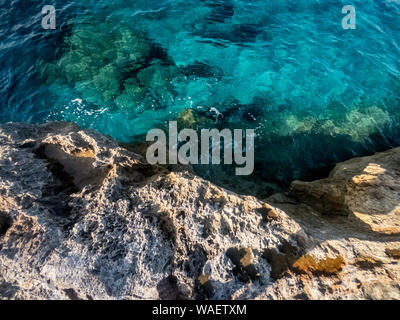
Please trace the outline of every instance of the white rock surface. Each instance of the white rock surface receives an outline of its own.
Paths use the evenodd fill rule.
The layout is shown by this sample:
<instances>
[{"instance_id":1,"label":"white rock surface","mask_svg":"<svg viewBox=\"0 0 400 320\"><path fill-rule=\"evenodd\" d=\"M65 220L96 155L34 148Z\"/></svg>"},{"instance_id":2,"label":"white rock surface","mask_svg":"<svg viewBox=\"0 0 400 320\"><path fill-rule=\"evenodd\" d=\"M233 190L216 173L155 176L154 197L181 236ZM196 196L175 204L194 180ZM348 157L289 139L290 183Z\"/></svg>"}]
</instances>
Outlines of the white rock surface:
<instances>
[{"instance_id":1,"label":"white rock surface","mask_svg":"<svg viewBox=\"0 0 400 320\"><path fill-rule=\"evenodd\" d=\"M400 298L400 249L399 234L360 226L355 220L354 209L325 216L323 197L318 206L309 183L294 182L293 195L274 194L266 203L253 197L241 196L215 186L185 170L171 172L165 168L146 165L141 157L119 146L114 140L90 130L82 130L73 123L51 123L44 125L10 123L0 126L0 299L11 299L341 299ZM376 208L378 203L391 208L399 202L397 184L400 173L400 151L396 148L390 168L385 161L386 174L392 177L392 184L383 186L388 193L370 203L363 201L363 214L369 215L368 208ZM398 211L390 212L390 219L385 220L385 230L396 230ZM373 157L367 160L368 165L374 161ZM357 158L351 164L357 168ZM374 171L379 178L383 172ZM325 187L333 182L323 181Z\"/></svg>"}]
</instances>

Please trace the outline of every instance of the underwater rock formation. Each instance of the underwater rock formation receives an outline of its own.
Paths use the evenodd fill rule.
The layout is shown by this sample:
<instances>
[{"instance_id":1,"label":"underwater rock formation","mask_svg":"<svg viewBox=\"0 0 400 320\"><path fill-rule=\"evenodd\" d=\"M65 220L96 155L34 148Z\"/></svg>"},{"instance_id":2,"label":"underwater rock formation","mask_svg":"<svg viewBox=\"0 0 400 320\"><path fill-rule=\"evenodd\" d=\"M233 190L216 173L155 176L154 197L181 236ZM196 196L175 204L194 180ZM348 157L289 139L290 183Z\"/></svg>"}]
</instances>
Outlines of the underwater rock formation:
<instances>
[{"instance_id":1,"label":"underwater rock formation","mask_svg":"<svg viewBox=\"0 0 400 320\"><path fill-rule=\"evenodd\" d=\"M391 81L379 96L359 95L346 90L353 87L339 79L335 81L323 70L310 70L307 62L303 66L288 64L285 57L295 56L291 48L271 50L276 55L269 56L264 48L246 48L247 44L258 44L264 33L263 20L251 25L247 24L247 10L226 4L216 6L203 3L207 10L204 16L192 17L180 27L163 30L163 19L157 20L153 14L140 23L122 22L113 16L95 14L79 19L72 19L59 37L59 48L49 61L40 65L48 90L57 102L45 117L41 115L37 122L52 120L73 121L84 127L94 128L126 143L137 142L151 129L160 128L173 119L180 118L179 126L200 129L204 127L254 129L256 133L255 173L251 178L261 183L265 192L256 190L252 194L259 197L275 193L295 179L312 180L320 178L337 162L399 145L398 113L399 105L397 81ZM198 168L197 174L214 182L225 180L222 186L238 186L237 192L250 188L230 179L229 168ZM186 29L190 25L196 26L199 35L188 39ZM219 46L215 43L207 44L212 38L227 40L230 44ZM321 74L328 76L328 83L320 81ZM275 59L283 64L272 67L271 62ZM233 19L234 24L226 24L226 19ZM361 86L360 91L369 91ZM328 65L320 62L319 67Z\"/></svg>"},{"instance_id":2,"label":"underwater rock formation","mask_svg":"<svg viewBox=\"0 0 400 320\"><path fill-rule=\"evenodd\" d=\"M174 95L172 81L179 79L178 69L163 51L148 39L142 32L126 27L115 29L112 22L98 22L88 21L73 26L69 36L64 37L62 55L57 61L45 63L42 69L42 74L48 84L57 83L65 83L75 88L86 102L100 105L104 104L124 108L160 108L172 100Z\"/></svg>"},{"instance_id":3,"label":"underwater rock formation","mask_svg":"<svg viewBox=\"0 0 400 320\"><path fill-rule=\"evenodd\" d=\"M308 183L294 182L291 193L274 195L265 202L250 196L242 196L213 185L183 169L173 172L166 168L147 165L142 157L122 148L117 142L92 130L83 130L73 123L50 123L42 125L10 123L0 126L0 298L5 299L327 299L365 299L400 298L400 242L397 232L398 219L399 148L370 157L354 159L339 165L326 180ZM324 208L347 208L342 215L326 215ZM382 220L384 231L377 228Z\"/></svg>"}]
</instances>

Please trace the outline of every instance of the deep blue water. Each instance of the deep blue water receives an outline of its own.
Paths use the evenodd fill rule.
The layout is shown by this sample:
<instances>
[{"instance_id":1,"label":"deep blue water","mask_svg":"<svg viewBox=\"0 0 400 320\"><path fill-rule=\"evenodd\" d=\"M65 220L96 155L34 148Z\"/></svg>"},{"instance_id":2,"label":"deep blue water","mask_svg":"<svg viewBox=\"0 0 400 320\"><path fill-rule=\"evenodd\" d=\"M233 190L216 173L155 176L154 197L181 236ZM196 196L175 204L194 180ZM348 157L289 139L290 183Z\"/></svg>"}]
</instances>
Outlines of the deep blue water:
<instances>
[{"instance_id":1,"label":"deep blue water","mask_svg":"<svg viewBox=\"0 0 400 320\"><path fill-rule=\"evenodd\" d=\"M191 108L198 127L211 126L221 128L256 128L256 172L252 178L284 186L293 179L310 179L323 175L331 165L357 155L363 155L400 145L400 0L341 1L325 0L162 0L54 1L0 0L0 122L18 121L39 123L54 120L69 120L112 136L122 142L140 141L149 129L164 126L167 121L176 119L183 110ZM43 30L41 26L41 8L48 3L57 8L57 30ZM342 6L353 4L357 11L357 30L342 30ZM197 168L204 176L223 184L231 176L224 176L219 168ZM216 109L223 115L217 116Z\"/></svg>"}]
</instances>

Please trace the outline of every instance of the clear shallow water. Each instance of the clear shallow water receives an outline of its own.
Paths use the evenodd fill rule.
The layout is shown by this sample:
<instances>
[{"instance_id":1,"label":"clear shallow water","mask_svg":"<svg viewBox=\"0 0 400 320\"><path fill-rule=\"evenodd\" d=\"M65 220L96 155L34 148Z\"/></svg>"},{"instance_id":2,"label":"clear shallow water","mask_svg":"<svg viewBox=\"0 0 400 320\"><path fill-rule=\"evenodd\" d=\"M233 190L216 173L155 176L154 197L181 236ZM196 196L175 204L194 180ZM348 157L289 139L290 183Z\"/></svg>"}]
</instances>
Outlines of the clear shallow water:
<instances>
[{"instance_id":1,"label":"clear shallow water","mask_svg":"<svg viewBox=\"0 0 400 320\"><path fill-rule=\"evenodd\" d=\"M400 145L400 3L396 1L352 1L357 10L357 30L341 29L341 9L347 1L315 0L259 1L228 0L56 1L15 1L0 3L0 122L13 121L42 122L53 120L69 120L112 136L123 142L140 141L149 129L165 126L166 121L177 119L184 109L193 108L191 125L224 128L256 128L256 170L253 178L283 186L294 179L312 179L325 173L327 168L352 156L363 155ZM54 4L57 9L57 31L48 31L41 28L41 7L46 4ZM199 168L199 172L210 179L225 184L231 177L229 168ZM223 115L216 118L215 108Z\"/></svg>"}]
</instances>

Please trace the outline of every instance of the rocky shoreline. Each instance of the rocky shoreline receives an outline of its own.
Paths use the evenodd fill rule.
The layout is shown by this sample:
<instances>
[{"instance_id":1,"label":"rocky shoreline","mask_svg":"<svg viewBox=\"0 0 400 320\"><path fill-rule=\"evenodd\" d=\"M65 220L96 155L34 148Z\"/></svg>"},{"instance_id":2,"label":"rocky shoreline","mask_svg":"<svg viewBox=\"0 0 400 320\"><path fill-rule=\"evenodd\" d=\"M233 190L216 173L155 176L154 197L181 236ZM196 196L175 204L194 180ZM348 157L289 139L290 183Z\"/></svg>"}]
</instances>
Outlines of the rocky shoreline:
<instances>
[{"instance_id":1,"label":"rocky shoreline","mask_svg":"<svg viewBox=\"0 0 400 320\"><path fill-rule=\"evenodd\" d=\"M400 299L400 147L369 157L357 158L338 164L328 178L312 182L294 181L288 194L275 194L264 201L248 196L241 196L216 186L196 176L186 168L166 168L147 165L142 157L121 147L117 142L92 130L81 130L76 124L59 122L40 125L12 123L0 125L0 299Z\"/></svg>"}]
</instances>

